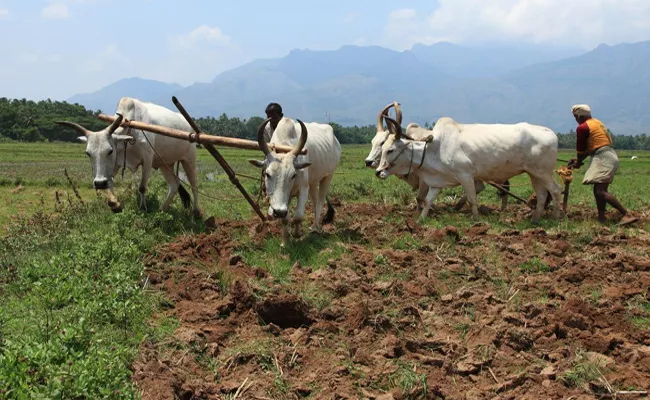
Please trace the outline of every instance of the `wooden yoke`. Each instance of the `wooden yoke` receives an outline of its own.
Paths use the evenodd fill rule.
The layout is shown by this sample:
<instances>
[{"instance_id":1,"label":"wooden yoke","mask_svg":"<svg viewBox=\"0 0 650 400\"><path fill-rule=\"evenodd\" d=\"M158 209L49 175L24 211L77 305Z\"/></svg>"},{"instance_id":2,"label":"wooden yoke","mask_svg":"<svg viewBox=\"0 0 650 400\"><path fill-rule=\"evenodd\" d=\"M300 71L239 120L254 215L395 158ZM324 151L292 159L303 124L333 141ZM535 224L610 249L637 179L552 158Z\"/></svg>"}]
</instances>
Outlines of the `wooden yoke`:
<instances>
[{"instance_id":1,"label":"wooden yoke","mask_svg":"<svg viewBox=\"0 0 650 400\"><path fill-rule=\"evenodd\" d=\"M138 121L126 121L121 124L122 127L138 129L160 134L164 136L201 143L202 145L209 144L242 149L253 150L261 150L257 141L235 138L212 135L206 134L200 131L196 133L150 124ZM288 153L294 148L290 146L279 146L269 145L270 149L278 153ZM117 118L115 116L103 114L99 114L98 119L111 123ZM307 149L304 149L300 154L307 154Z\"/></svg>"}]
</instances>

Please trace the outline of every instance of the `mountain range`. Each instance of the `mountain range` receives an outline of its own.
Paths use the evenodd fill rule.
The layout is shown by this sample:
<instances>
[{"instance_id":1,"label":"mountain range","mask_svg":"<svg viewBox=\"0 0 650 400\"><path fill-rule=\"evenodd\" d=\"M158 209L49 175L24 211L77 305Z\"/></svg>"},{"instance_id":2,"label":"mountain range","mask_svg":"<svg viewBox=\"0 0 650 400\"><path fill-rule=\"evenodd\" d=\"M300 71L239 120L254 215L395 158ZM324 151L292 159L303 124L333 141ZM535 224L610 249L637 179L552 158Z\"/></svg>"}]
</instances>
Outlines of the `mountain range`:
<instances>
[{"instance_id":1,"label":"mountain range","mask_svg":"<svg viewBox=\"0 0 650 400\"><path fill-rule=\"evenodd\" d=\"M616 134L650 133L650 41L610 46L602 44L590 51L576 48L554 48L538 45L472 47L443 42L432 45L416 45L405 51L396 51L377 46L346 46L330 51L294 50L282 58L258 60L219 74L210 82L193 84L187 87L138 78L123 79L92 93L74 95L67 101L81 104L88 108L112 113L122 95L160 104L175 110L170 97L175 94L193 116L218 116L224 113L231 117L263 116L266 105L273 101L282 104L286 116L320 122L332 121L344 125L366 125L375 123L377 114L384 105L395 100L401 103L405 122L431 123L443 116L449 116L460 122L513 123L524 121L547 126L558 132L567 132L576 126L569 110L574 103L588 103L596 118L600 119Z\"/></svg>"}]
</instances>

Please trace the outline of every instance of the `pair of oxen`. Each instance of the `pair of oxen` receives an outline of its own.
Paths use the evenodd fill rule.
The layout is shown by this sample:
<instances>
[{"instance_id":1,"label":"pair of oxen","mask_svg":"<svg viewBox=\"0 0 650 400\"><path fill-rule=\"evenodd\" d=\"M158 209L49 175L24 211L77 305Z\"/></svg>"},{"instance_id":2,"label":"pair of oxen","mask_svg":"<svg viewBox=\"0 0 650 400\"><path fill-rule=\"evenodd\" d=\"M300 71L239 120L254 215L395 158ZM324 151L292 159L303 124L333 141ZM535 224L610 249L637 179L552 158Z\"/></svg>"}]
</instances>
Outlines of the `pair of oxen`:
<instances>
[{"instance_id":1,"label":"pair of oxen","mask_svg":"<svg viewBox=\"0 0 650 400\"><path fill-rule=\"evenodd\" d=\"M546 127L523 122L515 124L461 124L448 117L439 118L432 129L426 129L414 123L408 124L404 133L401 126L402 113L399 103L393 102L380 111L377 121L377 133L372 141L372 148L366 160L366 166L376 168L376 175L384 179L391 175L396 175L407 182L418 191L417 200L422 219L427 216L433 201L442 189L461 185L465 193L455 208L460 209L469 199L474 219L479 217L477 196L485 187L484 182L500 183L505 190L509 189L509 179L524 172L529 175L537 198L537 204L532 217L533 222L538 222L545 207L553 200L553 217L560 218L560 188L553 176L557 158L558 138L554 131ZM507 194L501 189L498 194L502 197L502 211L507 205ZM395 108L396 120L389 117L388 112L391 107ZM387 130L383 127L386 120Z\"/></svg>"}]
</instances>

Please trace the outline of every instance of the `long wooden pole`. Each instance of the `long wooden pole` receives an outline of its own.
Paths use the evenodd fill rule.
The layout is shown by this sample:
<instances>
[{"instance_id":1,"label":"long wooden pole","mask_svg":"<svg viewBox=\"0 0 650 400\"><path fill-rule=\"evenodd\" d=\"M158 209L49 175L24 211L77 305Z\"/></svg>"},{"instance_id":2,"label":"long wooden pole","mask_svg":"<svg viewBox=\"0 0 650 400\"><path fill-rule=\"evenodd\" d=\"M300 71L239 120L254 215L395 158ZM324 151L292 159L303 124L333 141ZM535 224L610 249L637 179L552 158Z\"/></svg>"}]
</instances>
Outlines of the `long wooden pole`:
<instances>
[{"instance_id":1,"label":"long wooden pole","mask_svg":"<svg viewBox=\"0 0 650 400\"><path fill-rule=\"evenodd\" d=\"M218 162L227 174L231 182L236 186L253 209L262 221L265 222L266 220L258 205L249 195L237 178L235 173L223 157L214 146L213 144L203 142L204 146ZM197 137L201 137L201 130L189 114L184 108L175 96L173 96L172 101L189 124L196 133Z\"/></svg>"},{"instance_id":2,"label":"long wooden pole","mask_svg":"<svg viewBox=\"0 0 650 400\"><path fill-rule=\"evenodd\" d=\"M563 192L563 210L564 214L567 214L568 205L569 187L571 181L569 181L565 183L565 188Z\"/></svg>"},{"instance_id":3,"label":"long wooden pole","mask_svg":"<svg viewBox=\"0 0 650 400\"><path fill-rule=\"evenodd\" d=\"M488 184L502 191L529 206L529 208L532 208L528 202L524 199L518 196L506 189L502 186L491 181L487 181Z\"/></svg>"},{"instance_id":4,"label":"long wooden pole","mask_svg":"<svg viewBox=\"0 0 650 400\"><path fill-rule=\"evenodd\" d=\"M208 144L252 150L261 150L257 141L211 135L206 134L202 132L192 133L172 128L150 124L138 121L126 121L120 126L143 130L179 139L191 141L196 141L204 145ZM290 146L279 146L269 145L270 150L280 153L287 153L294 148ZM117 118L111 115L99 114L98 119L111 123ZM307 154L307 149L303 149L302 154Z\"/></svg>"}]
</instances>

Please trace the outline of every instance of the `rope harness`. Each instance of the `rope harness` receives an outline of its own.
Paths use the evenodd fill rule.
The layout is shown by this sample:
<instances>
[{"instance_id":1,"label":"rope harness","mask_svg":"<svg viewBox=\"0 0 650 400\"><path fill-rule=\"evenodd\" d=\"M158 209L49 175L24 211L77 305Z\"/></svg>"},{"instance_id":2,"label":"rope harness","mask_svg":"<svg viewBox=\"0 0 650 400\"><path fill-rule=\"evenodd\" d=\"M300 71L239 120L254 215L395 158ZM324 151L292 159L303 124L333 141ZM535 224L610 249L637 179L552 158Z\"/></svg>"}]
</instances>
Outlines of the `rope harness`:
<instances>
[{"instance_id":1,"label":"rope harness","mask_svg":"<svg viewBox=\"0 0 650 400\"><path fill-rule=\"evenodd\" d=\"M126 167L126 163L127 157L126 158L127 145L129 144L134 145L136 142L134 135L131 140L126 141L125 139L124 144L124 154L123 158L122 175L122 179L124 179L124 175ZM131 134L132 128L128 126L126 133L127 136L132 136ZM129 121L125 119L126 123L127 122ZM117 158L116 160L116 166L117 164Z\"/></svg>"},{"instance_id":2,"label":"rope harness","mask_svg":"<svg viewBox=\"0 0 650 400\"><path fill-rule=\"evenodd\" d=\"M560 177L565 185L571 182L572 182L573 178L572 173L573 173L573 169L566 166L561 166L555 171Z\"/></svg>"},{"instance_id":3,"label":"rope harness","mask_svg":"<svg viewBox=\"0 0 650 400\"><path fill-rule=\"evenodd\" d=\"M411 148L411 159L409 165L409 169L407 173L404 177L408 179L412 170L413 162L414 155L415 151L413 144L416 141L410 141L408 145L398 154L396 158L400 156L406 149L410 144ZM426 155L426 151L429 143L433 140L433 136L429 136L424 142L424 148L421 160L419 164L416 169L420 169L422 166L424 162Z\"/></svg>"}]
</instances>

